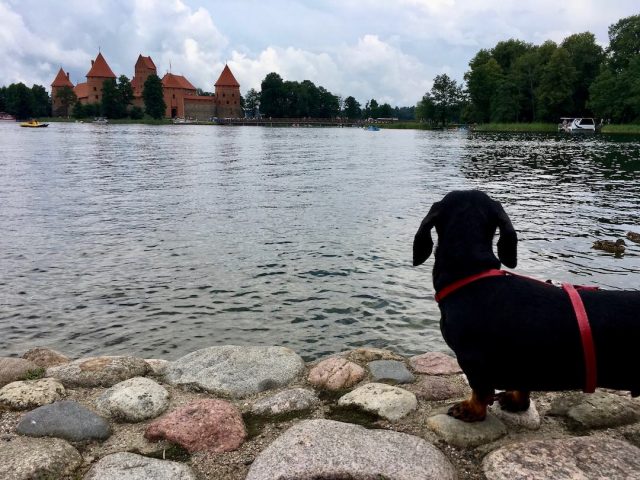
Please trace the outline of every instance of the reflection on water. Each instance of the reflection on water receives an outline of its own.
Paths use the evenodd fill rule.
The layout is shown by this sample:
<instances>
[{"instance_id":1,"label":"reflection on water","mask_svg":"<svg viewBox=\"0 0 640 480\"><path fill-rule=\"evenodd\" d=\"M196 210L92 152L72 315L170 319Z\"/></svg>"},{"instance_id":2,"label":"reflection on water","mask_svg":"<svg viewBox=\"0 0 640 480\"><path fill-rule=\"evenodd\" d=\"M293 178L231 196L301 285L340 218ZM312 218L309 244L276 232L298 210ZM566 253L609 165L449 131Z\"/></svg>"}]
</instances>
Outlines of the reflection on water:
<instances>
[{"instance_id":1,"label":"reflection on water","mask_svg":"<svg viewBox=\"0 0 640 480\"><path fill-rule=\"evenodd\" d=\"M640 245L627 242L627 254L620 259L590 248L594 239L622 237L629 230L640 231L640 143L637 138L575 137L560 135L506 135L405 131L368 132L357 129L283 129L186 126L172 127L60 124L36 132L0 124L0 218L3 228L0 244L0 355L18 354L35 345L47 345L77 356L89 353L128 353L172 359L201 347L226 344L287 345L309 358L361 345L391 348L406 354L446 349L439 332L439 312L432 298L431 260L417 270L410 266L413 234L430 205L452 189L481 188L503 203L520 236L518 272L541 277L611 288L640 288Z\"/></svg>"}]
</instances>

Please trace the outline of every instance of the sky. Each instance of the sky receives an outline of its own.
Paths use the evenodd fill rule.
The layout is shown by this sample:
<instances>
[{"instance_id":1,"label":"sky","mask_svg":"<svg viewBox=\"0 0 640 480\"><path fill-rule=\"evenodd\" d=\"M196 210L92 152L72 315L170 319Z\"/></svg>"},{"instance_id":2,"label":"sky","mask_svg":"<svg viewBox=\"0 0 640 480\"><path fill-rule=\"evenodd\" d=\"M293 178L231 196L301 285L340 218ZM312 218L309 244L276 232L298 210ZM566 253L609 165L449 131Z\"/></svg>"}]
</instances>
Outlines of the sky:
<instances>
[{"instance_id":1,"label":"sky","mask_svg":"<svg viewBox=\"0 0 640 480\"><path fill-rule=\"evenodd\" d=\"M414 106L431 87L434 76L445 73L460 83L470 61L481 48L491 49L499 41L514 38L535 44L550 40L560 42L570 34L591 31L602 46L608 45L608 27L622 18L640 13L639 0L539 0L535 1L487 0L225 0L0 0L0 85L20 82L49 86L60 67L69 72L74 84L85 80L91 62L100 50L116 75L133 76L133 67L139 54L151 56L161 76L168 71L186 76L195 86L209 92L227 62L245 94L249 88L260 89L260 83L269 72L277 72L286 80L301 81L307 79L342 97L353 96L362 104L372 98L396 106Z\"/></svg>"}]
</instances>

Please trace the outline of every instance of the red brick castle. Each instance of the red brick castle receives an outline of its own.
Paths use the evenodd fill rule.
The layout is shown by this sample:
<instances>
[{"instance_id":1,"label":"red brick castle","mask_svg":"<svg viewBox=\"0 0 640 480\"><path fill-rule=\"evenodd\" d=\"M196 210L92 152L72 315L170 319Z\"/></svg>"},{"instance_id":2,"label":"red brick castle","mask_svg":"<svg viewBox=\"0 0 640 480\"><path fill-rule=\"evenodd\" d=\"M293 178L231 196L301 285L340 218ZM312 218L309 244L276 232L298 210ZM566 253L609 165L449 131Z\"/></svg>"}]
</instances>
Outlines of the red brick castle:
<instances>
[{"instance_id":1,"label":"red brick castle","mask_svg":"<svg viewBox=\"0 0 640 480\"><path fill-rule=\"evenodd\" d=\"M169 118L181 117L202 120L207 120L212 117L233 118L241 118L243 114L240 104L240 86L227 64L215 84L215 93L211 96L197 95L196 88L183 76L167 72L162 78L164 100L167 107L165 116ZM64 87L72 88L81 104L100 103L102 99L102 87L104 80L117 78L100 52L95 59L91 61L91 67L86 76L86 82L75 85L70 81L69 74L60 69L51 85L53 115L61 116L64 109L61 101L57 96L57 92ZM131 81L134 94L133 105L144 108L144 102L142 97L145 80L151 75L157 75L157 69L151 57L139 55L134 68L134 76Z\"/></svg>"}]
</instances>

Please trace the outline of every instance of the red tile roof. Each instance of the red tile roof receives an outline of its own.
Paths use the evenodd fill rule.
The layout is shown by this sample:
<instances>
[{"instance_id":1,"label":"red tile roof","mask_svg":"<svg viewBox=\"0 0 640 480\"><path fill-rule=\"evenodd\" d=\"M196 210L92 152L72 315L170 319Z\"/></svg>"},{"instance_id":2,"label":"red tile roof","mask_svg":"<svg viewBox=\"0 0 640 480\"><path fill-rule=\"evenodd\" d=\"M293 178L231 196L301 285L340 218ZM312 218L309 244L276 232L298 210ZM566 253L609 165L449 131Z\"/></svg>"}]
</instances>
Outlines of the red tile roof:
<instances>
[{"instance_id":1,"label":"red tile roof","mask_svg":"<svg viewBox=\"0 0 640 480\"><path fill-rule=\"evenodd\" d=\"M86 82L82 83L77 84L74 88L74 92L76 95L78 99L84 98L88 98L89 94L89 89L88 85Z\"/></svg>"},{"instance_id":2,"label":"red tile roof","mask_svg":"<svg viewBox=\"0 0 640 480\"><path fill-rule=\"evenodd\" d=\"M51 85L51 87L65 87L65 86L73 88L73 84L70 81L68 77L65 73L61 67L57 75Z\"/></svg>"},{"instance_id":3,"label":"red tile roof","mask_svg":"<svg viewBox=\"0 0 640 480\"><path fill-rule=\"evenodd\" d=\"M215 85L216 87L220 86L227 87L241 87L237 81L231 71L227 64L224 68Z\"/></svg>"},{"instance_id":4,"label":"red tile roof","mask_svg":"<svg viewBox=\"0 0 640 480\"><path fill-rule=\"evenodd\" d=\"M140 54L138 59L136 63L136 68L141 61L143 66L148 69L154 70L155 71L157 70L155 65L153 61L150 56L145 57Z\"/></svg>"},{"instance_id":5,"label":"red tile roof","mask_svg":"<svg viewBox=\"0 0 640 480\"><path fill-rule=\"evenodd\" d=\"M100 52L92 64L91 68L85 77L113 78L116 78L116 76L110 68L103 56Z\"/></svg>"},{"instance_id":6,"label":"red tile roof","mask_svg":"<svg viewBox=\"0 0 640 480\"><path fill-rule=\"evenodd\" d=\"M167 73L162 79L162 83L163 87L168 88L176 88L192 90L197 90L184 76L179 75L175 75L171 73Z\"/></svg>"}]
</instances>

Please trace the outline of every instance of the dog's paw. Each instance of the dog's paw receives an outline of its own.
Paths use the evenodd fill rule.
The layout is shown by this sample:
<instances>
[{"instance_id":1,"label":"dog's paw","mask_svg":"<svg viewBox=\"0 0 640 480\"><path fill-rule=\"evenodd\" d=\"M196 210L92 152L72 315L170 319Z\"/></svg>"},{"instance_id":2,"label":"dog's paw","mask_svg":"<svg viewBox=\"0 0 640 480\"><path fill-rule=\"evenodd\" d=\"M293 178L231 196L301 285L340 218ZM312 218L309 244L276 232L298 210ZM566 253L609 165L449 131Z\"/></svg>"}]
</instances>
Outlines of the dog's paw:
<instances>
[{"instance_id":1,"label":"dog's paw","mask_svg":"<svg viewBox=\"0 0 640 480\"><path fill-rule=\"evenodd\" d=\"M501 392L495 396L502 410L513 412L522 412L528 410L530 406L530 399L528 393L517 391L509 391L505 392Z\"/></svg>"},{"instance_id":2,"label":"dog's paw","mask_svg":"<svg viewBox=\"0 0 640 480\"><path fill-rule=\"evenodd\" d=\"M486 416L486 407L483 409L479 409L476 404L472 405L470 401L464 401L451 406L446 414L464 422L474 422L483 421Z\"/></svg>"}]
</instances>

